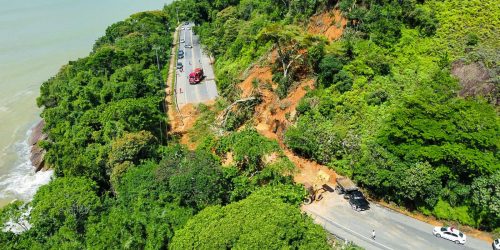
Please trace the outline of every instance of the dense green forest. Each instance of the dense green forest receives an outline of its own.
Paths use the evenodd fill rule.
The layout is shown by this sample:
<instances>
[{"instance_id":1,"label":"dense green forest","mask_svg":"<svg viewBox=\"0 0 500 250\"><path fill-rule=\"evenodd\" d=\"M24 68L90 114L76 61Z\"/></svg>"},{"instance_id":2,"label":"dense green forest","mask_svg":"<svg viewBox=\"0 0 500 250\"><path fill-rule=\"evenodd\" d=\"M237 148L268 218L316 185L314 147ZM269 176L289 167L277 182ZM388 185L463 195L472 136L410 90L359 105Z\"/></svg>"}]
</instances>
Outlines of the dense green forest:
<instances>
[{"instance_id":1,"label":"dense green forest","mask_svg":"<svg viewBox=\"0 0 500 250\"><path fill-rule=\"evenodd\" d=\"M49 138L40 145L47 151L45 160L55 171L55 178L48 184L40 188L32 201L27 204L17 200L0 211L0 224L24 228L22 233L0 230L0 249L176 249L198 248L202 245L229 248L245 245L253 238L265 239L258 245L276 249L284 247L330 249L325 231L299 210L299 205L306 194L302 187L294 185L289 171L294 167L283 155L276 142L268 140L251 129L212 139L209 144L195 151L189 151L167 134L168 126L163 102L165 93L164 84L172 39L171 35L177 22L169 13L171 6L164 11L138 13L109 27L104 36L97 40L89 56L69 63L63 67L57 75L42 84L38 105L44 109L41 115L47 124L44 129ZM219 224L222 214L227 227L242 223L242 215L247 221L241 230L220 238L209 237L198 242L189 239L199 223ZM221 157L229 153L235 156L234 165L222 168ZM276 154L277 158L271 162L264 162L265 155ZM226 232L227 228L220 228L221 232Z\"/></svg>"},{"instance_id":2,"label":"dense green forest","mask_svg":"<svg viewBox=\"0 0 500 250\"><path fill-rule=\"evenodd\" d=\"M493 0L480 1L354 0L183 0L174 2L160 11L139 13L109 27L103 37L97 40L89 56L64 65L57 75L42 84L38 105L43 108L42 116L49 139L40 145L47 151L45 160L55 171L55 179L40 188L31 203L14 202L0 211L0 224L22 224L25 219L30 224L22 234L0 230L0 248L5 249L110 249L195 249L206 248L327 249L332 248L323 229L300 211L299 206L305 195L304 188L293 183L294 166L284 154L277 142L264 137L251 127L252 109L231 118L223 133L216 133L210 129L217 112L239 97L237 85L242 79L242 73L264 56L276 50L276 62L271 67L277 95L284 98L302 78L315 79L315 87L299 103L296 116L284 134L285 145L299 155L329 166L339 173L350 176L371 195L441 219L455 221L481 229L496 230L500 227L500 123L498 112L500 6ZM197 107L203 118L194 127L200 130L197 150L191 151L179 144L178 139L167 133L169 127L164 104L164 84L172 39L171 34L177 25L177 12L181 21L194 20L202 43L216 59L215 68L218 87L222 96L215 108ZM305 28L313 14L338 8L348 21L341 39L330 42L322 36L306 33ZM490 77L479 83L492 85L491 91L467 92L462 82L450 73L461 65L479 65ZM230 153L234 162L228 166L222 166L222 161Z\"/></svg>"}]
</instances>

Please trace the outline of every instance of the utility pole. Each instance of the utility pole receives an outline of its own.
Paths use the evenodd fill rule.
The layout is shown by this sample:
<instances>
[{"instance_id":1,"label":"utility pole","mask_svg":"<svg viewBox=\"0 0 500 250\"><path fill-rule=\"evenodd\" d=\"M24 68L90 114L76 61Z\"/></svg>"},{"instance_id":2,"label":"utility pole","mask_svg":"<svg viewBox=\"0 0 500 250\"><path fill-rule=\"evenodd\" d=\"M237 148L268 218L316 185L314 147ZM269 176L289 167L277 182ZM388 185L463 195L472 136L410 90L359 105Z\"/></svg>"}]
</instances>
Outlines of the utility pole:
<instances>
[{"instance_id":1,"label":"utility pole","mask_svg":"<svg viewBox=\"0 0 500 250\"><path fill-rule=\"evenodd\" d=\"M179 25L180 24L179 19L179 7L176 7L177 17L177 24Z\"/></svg>"},{"instance_id":2,"label":"utility pole","mask_svg":"<svg viewBox=\"0 0 500 250\"><path fill-rule=\"evenodd\" d=\"M158 53L158 49L160 49L159 47L155 45L153 48L155 51L156 55L156 59L157 63L158 71L160 74L161 77L161 71L159 61Z\"/></svg>"}]
</instances>

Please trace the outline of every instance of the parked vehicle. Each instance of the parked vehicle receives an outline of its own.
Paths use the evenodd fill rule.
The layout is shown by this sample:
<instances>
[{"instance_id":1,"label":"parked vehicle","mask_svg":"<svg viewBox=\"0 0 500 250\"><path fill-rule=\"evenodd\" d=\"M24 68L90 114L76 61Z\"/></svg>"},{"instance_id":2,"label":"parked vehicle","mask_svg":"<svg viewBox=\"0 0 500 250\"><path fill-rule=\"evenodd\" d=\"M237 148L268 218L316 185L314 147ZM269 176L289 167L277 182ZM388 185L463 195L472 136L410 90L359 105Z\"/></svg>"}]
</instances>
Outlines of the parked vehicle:
<instances>
[{"instance_id":1,"label":"parked vehicle","mask_svg":"<svg viewBox=\"0 0 500 250\"><path fill-rule=\"evenodd\" d=\"M337 184L336 188L335 188L340 195L344 195L344 198L349 200L349 203L354 210L358 211L367 210L370 208L369 203L364 196L361 191L360 192L358 188L350 179L343 177L339 177L341 178L337 178Z\"/></svg>"},{"instance_id":2,"label":"parked vehicle","mask_svg":"<svg viewBox=\"0 0 500 250\"><path fill-rule=\"evenodd\" d=\"M452 227L436 227L433 229L433 233L436 237L441 238L443 238L454 242L458 244L465 244L466 240L466 235L461 232L458 230Z\"/></svg>"},{"instance_id":3,"label":"parked vehicle","mask_svg":"<svg viewBox=\"0 0 500 250\"><path fill-rule=\"evenodd\" d=\"M201 82L204 77L204 74L203 69L199 68L196 68L194 71L189 74L189 83L192 84L196 84L200 82Z\"/></svg>"},{"instance_id":4,"label":"parked vehicle","mask_svg":"<svg viewBox=\"0 0 500 250\"><path fill-rule=\"evenodd\" d=\"M370 208L369 203L364 196L359 190L355 190L348 193L349 201L349 203L354 210L359 211L367 210Z\"/></svg>"},{"instance_id":5,"label":"parked vehicle","mask_svg":"<svg viewBox=\"0 0 500 250\"><path fill-rule=\"evenodd\" d=\"M313 185L309 183L304 183L304 187L308 193L304 201L305 204L310 204L314 202L314 201L318 201L322 200L324 191L325 192L331 192L335 191L327 184L319 185L320 184L315 184Z\"/></svg>"},{"instance_id":6,"label":"parked vehicle","mask_svg":"<svg viewBox=\"0 0 500 250\"><path fill-rule=\"evenodd\" d=\"M177 69L182 69L183 68L183 64L180 62L178 62L177 65Z\"/></svg>"},{"instance_id":7,"label":"parked vehicle","mask_svg":"<svg viewBox=\"0 0 500 250\"><path fill-rule=\"evenodd\" d=\"M500 239L496 239L492 244L493 249L496 250L500 250Z\"/></svg>"},{"instance_id":8,"label":"parked vehicle","mask_svg":"<svg viewBox=\"0 0 500 250\"><path fill-rule=\"evenodd\" d=\"M349 192L358 190L358 188L350 179L343 177L341 177L336 179L337 180L337 184L336 189L339 194L345 194Z\"/></svg>"},{"instance_id":9,"label":"parked vehicle","mask_svg":"<svg viewBox=\"0 0 500 250\"><path fill-rule=\"evenodd\" d=\"M180 39L180 43L185 43L185 39Z\"/></svg>"},{"instance_id":10,"label":"parked vehicle","mask_svg":"<svg viewBox=\"0 0 500 250\"><path fill-rule=\"evenodd\" d=\"M180 59L184 58L184 51L183 50L179 50L178 53L178 58Z\"/></svg>"}]
</instances>

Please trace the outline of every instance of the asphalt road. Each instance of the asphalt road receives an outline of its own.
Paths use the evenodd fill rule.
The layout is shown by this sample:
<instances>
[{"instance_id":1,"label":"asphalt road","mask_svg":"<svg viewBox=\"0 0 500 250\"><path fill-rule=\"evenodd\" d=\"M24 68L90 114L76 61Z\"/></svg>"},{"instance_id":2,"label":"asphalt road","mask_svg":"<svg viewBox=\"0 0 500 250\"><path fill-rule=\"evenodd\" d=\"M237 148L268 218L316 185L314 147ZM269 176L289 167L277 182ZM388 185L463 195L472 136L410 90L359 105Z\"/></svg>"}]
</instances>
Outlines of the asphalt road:
<instances>
[{"instance_id":1,"label":"asphalt road","mask_svg":"<svg viewBox=\"0 0 500 250\"><path fill-rule=\"evenodd\" d=\"M467 235L467 242L463 245L459 245L447 240L435 237L432 233L434 226L379 206L371 204L370 210L358 212L354 211L349 205L347 200L344 200L342 196L335 193L327 193L321 201L303 207L302 209L313 217L317 223L321 225L328 231L354 243L366 249L382 249L387 250L392 249L396 250L403 249L415 249L419 250L434 249L438 250L443 249L477 249L488 250L492 248L490 243L474 238ZM371 233L374 229L376 233L376 240L371 240Z\"/></svg>"},{"instance_id":2,"label":"asphalt road","mask_svg":"<svg viewBox=\"0 0 500 250\"><path fill-rule=\"evenodd\" d=\"M193 33L192 27L195 25L191 23L188 25L182 25L183 29L180 30L179 37L179 49L184 51L184 58L177 60L183 64L183 70L176 69L177 78L176 85L176 97L179 108L187 104L191 103L195 104L213 100L218 96L215 80L214 72L208 55L203 50L199 42L199 37ZM189 84L188 77L190 72L191 72L196 68L203 68L205 76L202 82L193 85ZM192 45L192 48L185 48L186 45ZM180 43L181 38L185 40L185 43Z\"/></svg>"}]
</instances>

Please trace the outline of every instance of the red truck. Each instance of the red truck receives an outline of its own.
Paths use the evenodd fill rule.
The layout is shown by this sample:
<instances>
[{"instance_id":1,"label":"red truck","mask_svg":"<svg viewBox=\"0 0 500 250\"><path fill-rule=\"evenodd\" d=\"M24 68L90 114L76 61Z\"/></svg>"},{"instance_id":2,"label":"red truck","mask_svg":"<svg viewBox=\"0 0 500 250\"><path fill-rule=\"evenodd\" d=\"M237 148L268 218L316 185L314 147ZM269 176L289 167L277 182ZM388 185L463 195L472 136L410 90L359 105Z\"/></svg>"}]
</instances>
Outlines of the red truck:
<instances>
[{"instance_id":1,"label":"red truck","mask_svg":"<svg viewBox=\"0 0 500 250\"><path fill-rule=\"evenodd\" d=\"M199 83L203 79L204 75L203 69L201 68L196 68L194 71L189 74L189 83L191 84L195 84Z\"/></svg>"}]
</instances>

